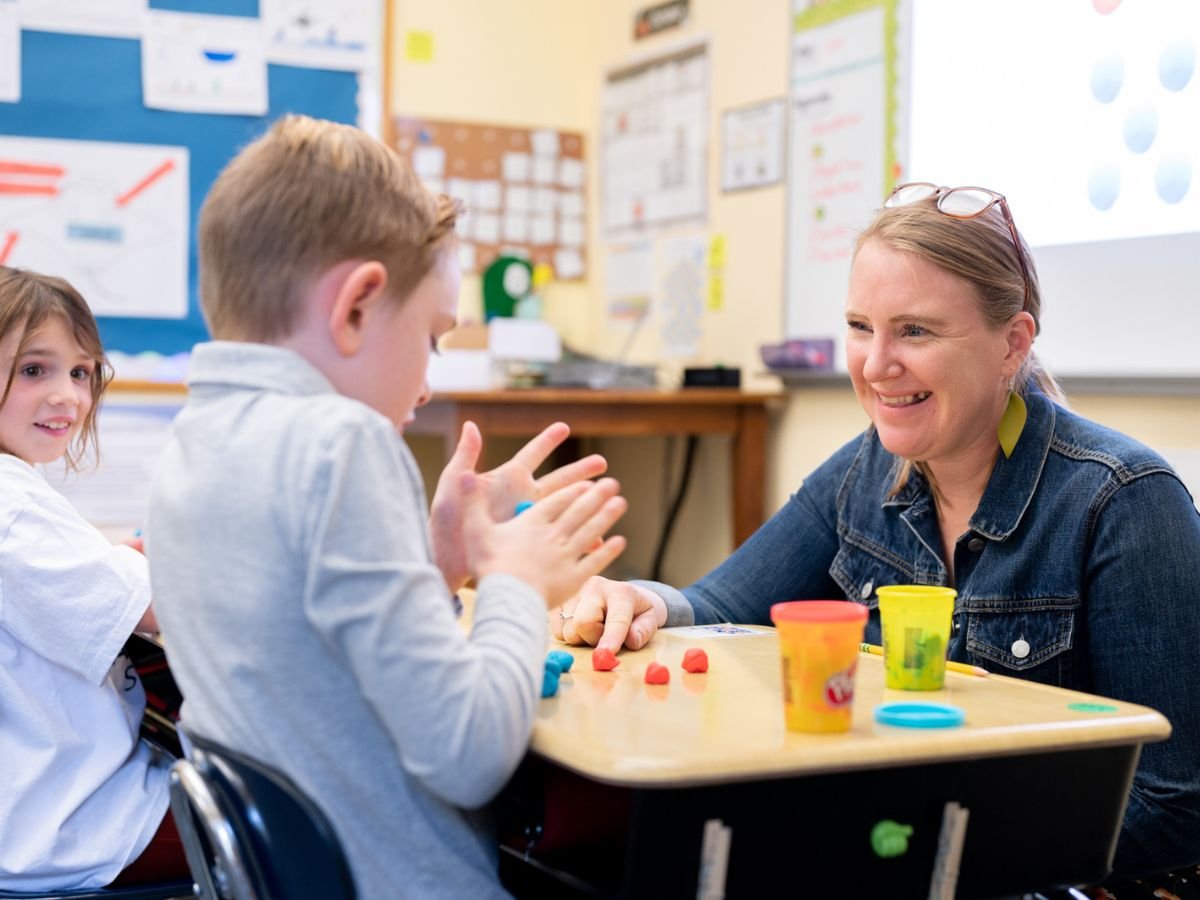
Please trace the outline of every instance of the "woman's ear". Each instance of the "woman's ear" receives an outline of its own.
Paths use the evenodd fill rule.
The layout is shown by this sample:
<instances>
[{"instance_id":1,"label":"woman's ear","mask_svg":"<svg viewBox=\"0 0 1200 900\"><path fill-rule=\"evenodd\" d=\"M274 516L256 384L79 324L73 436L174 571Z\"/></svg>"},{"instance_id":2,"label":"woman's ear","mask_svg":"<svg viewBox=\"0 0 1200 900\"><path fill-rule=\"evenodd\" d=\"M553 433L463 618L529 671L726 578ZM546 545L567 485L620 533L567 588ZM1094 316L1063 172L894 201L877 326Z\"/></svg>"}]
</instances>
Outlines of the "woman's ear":
<instances>
[{"instance_id":1,"label":"woman's ear","mask_svg":"<svg viewBox=\"0 0 1200 900\"><path fill-rule=\"evenodd\" d=\"M1022 311L1013 317L1005 327L1006 331L1007 351L1005 358L1005 366L1006 378L1011 377L1018 372L1031 351L1036 333L1036 324L1031 314L1026 311Z\"/></svg>"},{"instance_id":2,"label":"woman's ear","mask_svg":"<svg viewBox=\"0 0 1200 900\"><path fill-rule=\"evenodd\" d=\"M387 285L387 269L381 262L372 260L355 264L337 287L329 315L329 328L334 347L341 356L348 357L356 355L362 345L366 327L379 303L385 298Z\"/></svg>"}]
</instances>

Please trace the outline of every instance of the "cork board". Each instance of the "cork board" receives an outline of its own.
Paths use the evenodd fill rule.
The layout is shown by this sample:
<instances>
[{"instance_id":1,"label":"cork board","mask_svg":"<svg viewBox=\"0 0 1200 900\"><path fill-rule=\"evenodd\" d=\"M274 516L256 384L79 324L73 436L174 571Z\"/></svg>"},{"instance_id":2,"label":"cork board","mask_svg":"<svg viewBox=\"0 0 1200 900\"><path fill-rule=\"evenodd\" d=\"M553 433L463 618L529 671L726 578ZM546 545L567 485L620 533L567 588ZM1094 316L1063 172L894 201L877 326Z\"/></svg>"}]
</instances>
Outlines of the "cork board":
<instances>
[{"instance_id":1,"label":"cork board","mask_svg":"<svg viewBox=\"0 0 1200 900\"><path fill-rule=\"evenodd\" d=\"M462 200L467 211L459 223L463 272L481 272L499 255L514 255L551 266L558 281L586 278L586 177L583 134L574 132L402 117L393 119L395 147L432 189Z\"/></svg>"}]
</instances>

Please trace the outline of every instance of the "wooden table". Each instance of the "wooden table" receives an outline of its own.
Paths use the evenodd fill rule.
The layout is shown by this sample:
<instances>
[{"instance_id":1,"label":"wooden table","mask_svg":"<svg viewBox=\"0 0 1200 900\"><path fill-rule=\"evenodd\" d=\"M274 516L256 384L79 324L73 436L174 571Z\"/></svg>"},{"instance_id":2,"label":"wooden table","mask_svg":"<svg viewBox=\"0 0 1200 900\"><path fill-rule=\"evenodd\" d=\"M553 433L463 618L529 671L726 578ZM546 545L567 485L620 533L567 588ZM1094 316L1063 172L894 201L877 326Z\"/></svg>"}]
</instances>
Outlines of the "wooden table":
<instances>
[{"instance_id":1,"label":"wooden table","mask_svg":"<svg viewBox=\"0 0 1200 900\"><path fill-rule=\"evenodd\" d=\"M486 436L529 437L555 421L566 421L575 437L605 437L732 434L731 473L734 542L740 546L765 520L765 463L768 403L783 395L776 392L755 392L714 388L690 388L672 391L646 390L605 390L540 388L487 391L449 392L435 395L430 403L418 411L416 421L406 429L409 434L443 436L449 459L465 420L474 421Z\"/></svg>"},{"instance_id":2,"label":"wooden table","mask_svg":"<svg viewBox=\"0 0 1200 900\"><path fill-rule=\"evenodd\" d=\"M772 629L748 626L752 636L695 638L672 628L658 633L647 649L622 653L615 672L594 672L589 649L571 648L577 663L561 680L557 696L542 701L529 757L516 782L529 811L530 786L554 771L574 773L586 784L626 792L629 813L616 846L597 868L594 853L546 854L547 866L585 876L600 896L697 897L710 820L731 830L724 886L726 896L927 897L946 804L953 800L969 810L956 897L989 897L1101 880L1107 876L1140 746L1170 736L1167 719L1148 708L1000 676L981 677L948 672L944 691L922 693L886 690L881 658L859 657L852 731L835 736L788 733L783 722L777 639ZM877 725L872 715L877 704L903 701L952 703L967 713L962 727L924 730ZM871 829L885 819L913 828L905 853L885 859L871 845ZM687 674L679 666L685 649L703 646L712 664L707 674ZM649 661L663 662L671 671L670 685L646 685L642 677ZM561 795L544 808L562 808ZM594 796L578 814L587 818Z\"/></svg>"}]
</instances>

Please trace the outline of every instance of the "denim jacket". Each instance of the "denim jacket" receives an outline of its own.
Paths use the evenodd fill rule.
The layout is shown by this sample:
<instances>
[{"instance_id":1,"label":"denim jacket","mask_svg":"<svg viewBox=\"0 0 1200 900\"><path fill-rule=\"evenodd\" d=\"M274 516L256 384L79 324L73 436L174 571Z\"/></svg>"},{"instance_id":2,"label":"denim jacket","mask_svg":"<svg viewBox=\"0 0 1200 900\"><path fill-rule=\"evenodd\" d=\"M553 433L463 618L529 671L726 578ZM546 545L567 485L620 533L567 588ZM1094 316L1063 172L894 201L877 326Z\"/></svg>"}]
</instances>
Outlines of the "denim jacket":
<instances>
[{"instance_id":1,"label":"denim jacket","mask_svg":"<svg viewBox=\"0 0 1200 900\"><path fill-rule=\"evenodd\" d=\"M954 586L957 590L949 658L983 666L990 671L1116 698L1158 709L1172 722L1170 740L1143 746L1115 858L1115 874L1124 878L1200 861L1200 516L1188 493L1166 462L1145 446L1063 409L1039 392L1029 394L1027 424L1010 459L999 454L981 502L954 548ZM916 472L897 496L888 498L896 461L870 428L820 465L782 509L722 565L682 592L644 581L668 602L668 625L732 621L769 624L769 605L788 599L845 598L870 608L865 640L881 643L875 588L883 584L950 584L933 498L925 480Z\"/></svg>"}]
</instances>

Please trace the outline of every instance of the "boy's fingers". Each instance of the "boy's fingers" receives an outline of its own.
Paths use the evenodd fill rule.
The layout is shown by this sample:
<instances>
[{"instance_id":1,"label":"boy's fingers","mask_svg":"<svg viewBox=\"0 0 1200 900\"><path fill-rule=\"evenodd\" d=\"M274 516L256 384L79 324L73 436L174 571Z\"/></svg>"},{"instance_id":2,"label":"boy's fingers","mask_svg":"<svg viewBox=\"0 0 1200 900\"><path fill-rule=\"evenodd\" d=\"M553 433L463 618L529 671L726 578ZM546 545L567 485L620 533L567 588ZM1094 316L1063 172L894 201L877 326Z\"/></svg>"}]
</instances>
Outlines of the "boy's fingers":
<instances>
[{"instance_id":1,"label":"boy's fingers","mask_svg":"<svg viewBox=\"0 0 1200 900\"><path fill-rule=\"evenodd\" d=\"M463 425L459 440L452 456L446 468L452 471L474 470L479 458L482 447L482 439L477 426L472 421L466 421Z\"/></svg>"},{"instance_id":2,"label":"boy's fingers","mask_svg":"<svg viewBox=\"0 0 1200 900\"><path fill-rule=\"evenodd\" d=\"M569 435L570 429L565 423L556 422L546 428L526 444L513 456L512 461L518 463L527 468L530 473L534 472Z\"/></svg>"},{"instance_id":3,"label":"boy's fingers","mask_svg":"<svg viewBox=\"0 0 1200 900\"><path fill-rule=\"evenodd\" d=\"M603 537L628 509L628 503L625 498L618 495L608 497L592 515L569 534L570 546L581 555L594 552L600 548ZM577 502L562 518L566 517L578 504ZM598 570L587 574L598 574Z\"/></svg>"},{"instance_id":4,"label":"boy's fingers","mask_svg":"<svg viewBox=\"0 0 1200 900\"><path fill-rule=\"evenodd\" d=\"M564 508L554 519L560 534L572 540L592 517L612 498L618 495L621 486L614 478L604 478L597 482L581 482L587 487ZM579 547L581 552L590 546L591 540ZM557 494L565 493L569 488L560 490Z\"/></svg>"},{"instance_id":5,"label":"boy's fingers","mask_svg":"<svg viewBox=\"0 0 1200 900\"><path fill-rule=\"evenodd\" d=\"M522 515L538 515L548 522L555 522L562 514L575 500L593 488L593 484L589 482L577 482L560 489L535 503Z\"/></svg>"},{"instance_id":6,"label":"boy's fingers","mask_svg":"<svg viewBox=\"0 0 1200 900\"><path fill-rule=\"evenodd\" d=\"M563 487L575 482L592 479L604 473L607 468L607 461L601 454L593 454L584 458L563 466L536 480L536 490L539 497L547 495Z\"/></svg>"},{"instance_id":7,"label":"boy's fingers","mask_svg":"<svg viewBox=\"0 0 1200 900\"><path fill-rule=\"evenodd\" d=\"M626 540L623 536L615 535L605 540L594 549L581 558L578 565L588 577L597 575L615 560L626 548Z\"/></svg>"}]
</instances>

